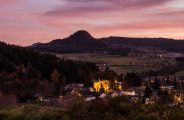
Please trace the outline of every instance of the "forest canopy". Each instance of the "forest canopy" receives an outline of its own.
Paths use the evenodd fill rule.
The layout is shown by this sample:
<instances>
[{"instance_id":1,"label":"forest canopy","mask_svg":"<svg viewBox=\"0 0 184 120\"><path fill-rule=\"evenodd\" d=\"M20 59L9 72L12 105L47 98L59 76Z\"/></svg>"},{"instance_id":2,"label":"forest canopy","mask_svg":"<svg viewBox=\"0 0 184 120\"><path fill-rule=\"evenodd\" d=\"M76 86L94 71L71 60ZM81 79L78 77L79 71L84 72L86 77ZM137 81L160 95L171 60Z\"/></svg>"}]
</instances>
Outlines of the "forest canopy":
<instances>
[{"instance_id":1,"label":"forest canopy","mask_svg":"<svg viewBox=\"0 0 184 120\"><path fill-rule=\"evenodd\" d=\"M92 84L94 73L98 72L98 68L95 64L87 62L83 62L75 61L60 59L53 55L47 54L43 54L30 49L31 48L26 48L13 45L9 45L5 43L1 42L0 43L0 91L7 93L15 94L18 96L22 97L27 96L31 96L34 94L42 92L47 91L47 95L50 92L57 94L58 94L61 87L67 84L72 83L84 83L88 85ZM59 89L56 85L58 86L59 84Z\"/></svg>"}]
</instances>

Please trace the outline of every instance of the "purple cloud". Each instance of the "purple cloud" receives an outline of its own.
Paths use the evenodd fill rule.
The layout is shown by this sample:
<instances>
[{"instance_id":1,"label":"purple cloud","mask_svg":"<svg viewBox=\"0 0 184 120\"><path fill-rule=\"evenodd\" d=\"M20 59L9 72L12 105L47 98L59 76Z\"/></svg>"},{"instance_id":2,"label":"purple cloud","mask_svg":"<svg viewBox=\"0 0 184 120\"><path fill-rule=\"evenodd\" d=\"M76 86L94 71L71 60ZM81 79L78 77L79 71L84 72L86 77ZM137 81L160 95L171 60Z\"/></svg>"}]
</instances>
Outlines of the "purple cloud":
<instances>
[{"instance_id":1,"label":"purple cloud","mask_svg":"<svg viewBox=\"0 0 184 120\"><path fill-rule=\"evenodd\" d=\"M46 15L55 15L72 14L81 14L93 12L98 11L98 12L107 11L125 10L130 9L142 9L156 6L160 6L172 1L174 0L92 0L94 1L88 0L67 0L67 5L65 6L58 7L52 10L47 11L45 14Z\"/></svg>"}]
</instances>

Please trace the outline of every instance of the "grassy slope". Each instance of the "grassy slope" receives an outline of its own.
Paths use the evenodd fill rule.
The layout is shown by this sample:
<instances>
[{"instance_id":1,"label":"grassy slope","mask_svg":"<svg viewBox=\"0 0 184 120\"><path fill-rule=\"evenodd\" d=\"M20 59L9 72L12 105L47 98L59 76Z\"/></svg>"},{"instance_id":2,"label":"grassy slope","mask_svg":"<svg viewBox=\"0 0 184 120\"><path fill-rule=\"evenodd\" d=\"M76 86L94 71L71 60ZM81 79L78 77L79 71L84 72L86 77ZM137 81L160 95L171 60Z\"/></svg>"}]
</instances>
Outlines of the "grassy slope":
<instances>
[{"instance_id":1,"label":"grassy slope","mask_svg":"<svg viewBox=\"0 0 184 120\"><path fill-rule=\"evenodd\" d=\"M165 105L145 105L140 103L136 104L134 104L128 103L122 100L122 98L115 98L105 101L96 101L85 103L80 103L76 104L71 108L67 110L63 111L61 109L52 107L41 106L29 104L18 107L15 107L3 109L0 110L0 120L161 120L159 119L168 120L183 120L184 118L184 109L181 109L177 107L171 108L170 108Z\"/></svg>"}]
</instances>

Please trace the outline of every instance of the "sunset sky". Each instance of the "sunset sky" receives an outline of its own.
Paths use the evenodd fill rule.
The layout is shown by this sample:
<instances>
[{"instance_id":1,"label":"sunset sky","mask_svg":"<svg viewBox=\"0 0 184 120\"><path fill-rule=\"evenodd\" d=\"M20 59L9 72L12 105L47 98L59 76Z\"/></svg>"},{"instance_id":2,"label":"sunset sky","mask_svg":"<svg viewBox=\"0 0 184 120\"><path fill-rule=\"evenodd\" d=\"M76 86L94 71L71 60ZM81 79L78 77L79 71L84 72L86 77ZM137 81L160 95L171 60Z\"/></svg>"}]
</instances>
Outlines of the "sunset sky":
<instances>
[{"instance_id":1,"label":"sunset sky","mask_svg":"<svg viewBox=\"0 0 184 120\"><path fill-rule=\"evenodd\" d=\"M57 38L63 38L69 35L78 30L86 30L91 33L95 37L119 36L130 37L164 37L171 38L184 39L184 0L0 0L0 40L9 43L21 45L25 46L37 42L47 42Z\"/></svg>"}]
</instances>

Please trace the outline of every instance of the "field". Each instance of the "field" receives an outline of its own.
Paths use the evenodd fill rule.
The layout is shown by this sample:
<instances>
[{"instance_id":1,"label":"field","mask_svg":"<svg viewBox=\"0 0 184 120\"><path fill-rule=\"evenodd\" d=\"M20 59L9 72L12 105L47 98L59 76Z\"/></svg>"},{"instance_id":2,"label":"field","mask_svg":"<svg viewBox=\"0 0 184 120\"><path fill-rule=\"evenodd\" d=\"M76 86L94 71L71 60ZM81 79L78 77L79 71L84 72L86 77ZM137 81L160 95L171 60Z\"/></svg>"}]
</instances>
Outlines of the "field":
<instances>
[{"instance_id":1,"label":"field","mask_svg":"<svg viewBox=\"0 0 184 120\"><path fill-rule=\"evenodd\" d=\"M80 61L85 61L101 64L107 64L107 66L111 69L115 71L119 74L121 73L134 72L141 72L151 70L155 70L159 69L165 64L175 64L175 61L172 59L147 57L145 56L127 56L113 55L109 55L90 53L86 53L84 54L57 54L57 56L64 59L68 59Z\"/></svg>"}]
</instances>

